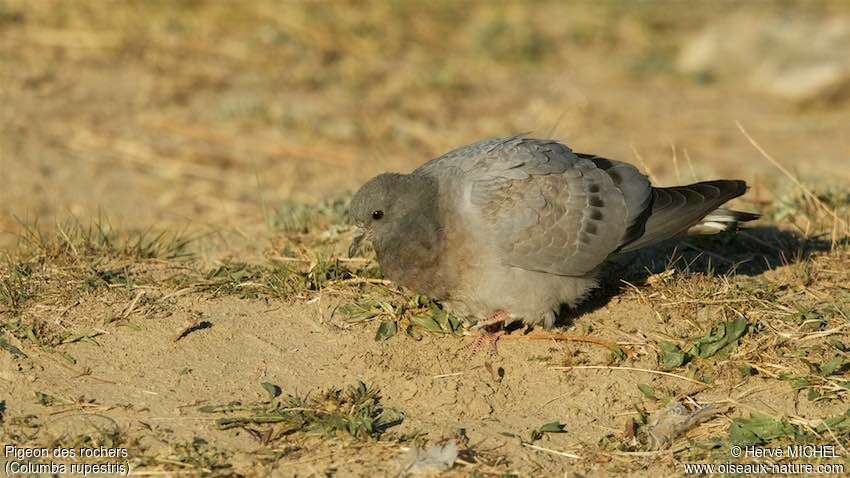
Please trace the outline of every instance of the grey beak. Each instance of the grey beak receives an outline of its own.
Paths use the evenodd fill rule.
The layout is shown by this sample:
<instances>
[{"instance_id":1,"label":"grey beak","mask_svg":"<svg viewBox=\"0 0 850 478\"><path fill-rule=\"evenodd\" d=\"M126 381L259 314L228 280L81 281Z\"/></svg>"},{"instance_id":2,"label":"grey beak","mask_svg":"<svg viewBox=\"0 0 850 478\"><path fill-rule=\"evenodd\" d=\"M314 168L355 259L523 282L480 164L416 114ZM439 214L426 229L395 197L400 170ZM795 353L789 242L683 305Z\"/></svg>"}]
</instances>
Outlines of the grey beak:
<instances>
[{"instance_id":1,"label":"grey beak","mask_svg":"<svg viewBox=\"0 0 850 478\"><path fill-rule=\"evenodd\" d=\"M348 249L348 257L350 258L355 256L359 250L362 242L365 237L365 230L359 226L355 231L354 235Z\"/></svg>"}]
</instances>

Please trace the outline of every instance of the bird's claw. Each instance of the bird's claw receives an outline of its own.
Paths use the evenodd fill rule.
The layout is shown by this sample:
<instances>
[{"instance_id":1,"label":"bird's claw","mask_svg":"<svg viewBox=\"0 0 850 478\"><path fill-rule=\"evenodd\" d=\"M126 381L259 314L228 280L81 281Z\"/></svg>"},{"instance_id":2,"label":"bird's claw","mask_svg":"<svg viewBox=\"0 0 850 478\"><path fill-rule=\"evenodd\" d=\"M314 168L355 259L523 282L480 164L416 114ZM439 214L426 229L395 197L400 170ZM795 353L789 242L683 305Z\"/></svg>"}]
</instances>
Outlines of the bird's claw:
<instances>
[{"instance_id":1,"label":"bird's claw","mask_svg":"<svg viewBox=\"0 0 850 478\"><path fill-rule=\"evenodd\" d=\"M470 347L475 354L480 353L483 349L488 348L490 355L494 356L498 355L497 340L506 333L503 329L495 332L490 332L483 329L482 333L475 337L470 345Z\"/></svg>"},{"instance_id":2,"label":"bird's claw","mask_svg":"<svg viewBox=\"0 0 850 478\"><path fill-rule=\"evenodd\" d=\"M478 322L471 329L478 330L479 334L470 345L474 353L478 353L486 347L490 349L490 354L494 356L498 355L497 342L500 337L506 333L502 329L508 316L507 312L500 310L494 313L486 319ZM499 324L499 330L489 332L488 327Z\"/></svg>"}]
</instances>

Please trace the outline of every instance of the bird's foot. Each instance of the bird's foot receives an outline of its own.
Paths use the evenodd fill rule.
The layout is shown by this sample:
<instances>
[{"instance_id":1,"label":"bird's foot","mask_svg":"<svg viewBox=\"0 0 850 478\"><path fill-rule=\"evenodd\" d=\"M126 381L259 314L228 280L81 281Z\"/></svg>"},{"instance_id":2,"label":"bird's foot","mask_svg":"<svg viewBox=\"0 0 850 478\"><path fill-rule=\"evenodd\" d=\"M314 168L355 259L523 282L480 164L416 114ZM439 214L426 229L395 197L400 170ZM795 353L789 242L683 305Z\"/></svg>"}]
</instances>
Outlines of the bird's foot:
<instances>
[{"instance_id":1,"label":"bird's foot","mask_svg":"<svg viewBox=\"0 0 850 478\"><path fill-rule=\"evenodd\" d=\"M495 332L491 332L484 329L473 340L470 347L475 355L485 349L489 350L490 355L494 356L498 355L497 340L506 333L503 329Z\"/></svg>"},{"instance_id":2,"label":"bird's foot","mask_svg":"<svg viewBox=\"0 0 850 478\"><path fill-rule=\"evenodd\" d=\"M497 324L504 326L505 322L509 317L507 312L503 310L498 310L492 314L486 319L478 322L471 328L476 329L482 329L486 330L490 326Z\"/></svg>"},{"instance_id":3,"label":"bird's foot","mask_svg":"<svg viewBox=\"0 0 850 478\"><path fill-rule=\"evenodd\" d=\"M472 328L479 330L479 334L470 345L473 353L480 353L483 349L488 348L491 355L498 355L497 342L500 337L505 334L503 328L508 317L507 311L499 310L492 314L486 319L475 324ZM492 327L497 330L489 330Z\"/></svg>"}]
</instances>

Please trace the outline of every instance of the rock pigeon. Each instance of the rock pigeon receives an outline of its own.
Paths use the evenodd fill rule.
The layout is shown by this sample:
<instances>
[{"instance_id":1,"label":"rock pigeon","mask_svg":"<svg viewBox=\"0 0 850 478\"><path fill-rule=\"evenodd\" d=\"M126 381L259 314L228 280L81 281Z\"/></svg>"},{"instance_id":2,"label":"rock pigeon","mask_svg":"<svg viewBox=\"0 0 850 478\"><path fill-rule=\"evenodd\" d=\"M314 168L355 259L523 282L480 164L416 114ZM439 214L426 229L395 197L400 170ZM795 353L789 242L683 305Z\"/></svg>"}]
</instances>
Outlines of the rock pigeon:
<instances>
[{"instance_id":1,"label":"rock pigeon","mask_svg":"<svg viewBox=\"0 0 850 478\"><path fill-rule=\"evenodd\" d=\"M516 320L552 328L562 303L574 308L596 287L601 266L614 256L688 233L708 233L735 229L739 222L756 219L758 215L719 208L722 204L747 192L744 180L716 180L669 188L652 187L648 178L631 164L576 152L558 142L521 135L480 141L454 150L428 162L408 174L384 173L366 182L352 198L349 217L357 227L348 255L355 255L363 239L371 242L384 274L398 284L441 301L454 313L482 326L505 325Z\"/></svg>"}]
</instances>

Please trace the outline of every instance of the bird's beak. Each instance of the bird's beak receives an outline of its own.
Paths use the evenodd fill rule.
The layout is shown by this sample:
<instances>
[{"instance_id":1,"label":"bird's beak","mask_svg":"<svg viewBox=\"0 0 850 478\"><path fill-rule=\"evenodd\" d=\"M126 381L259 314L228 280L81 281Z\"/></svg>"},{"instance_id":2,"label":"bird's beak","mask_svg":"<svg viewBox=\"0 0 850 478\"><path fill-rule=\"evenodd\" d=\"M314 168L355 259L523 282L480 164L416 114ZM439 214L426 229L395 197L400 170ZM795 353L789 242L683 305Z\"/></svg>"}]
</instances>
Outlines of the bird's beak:
<instances>
[{"instance_id":1,"label":"bird's beak","mask_svg":"<svg viewBox=\"0 0 850 478\"><path fill-rule=\"evenodd\" d=\"M366 235L366 231L361 227L357 227L353 236L352 240L348 249L348 258L354 257L359 250L362 242Z\"/></svg>"}]
</instances>

